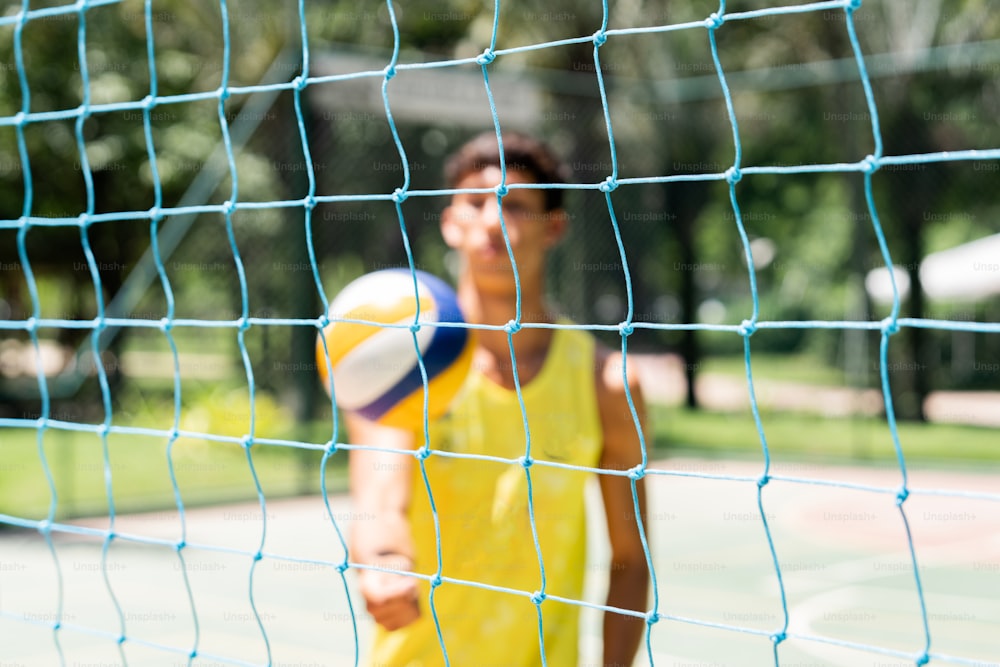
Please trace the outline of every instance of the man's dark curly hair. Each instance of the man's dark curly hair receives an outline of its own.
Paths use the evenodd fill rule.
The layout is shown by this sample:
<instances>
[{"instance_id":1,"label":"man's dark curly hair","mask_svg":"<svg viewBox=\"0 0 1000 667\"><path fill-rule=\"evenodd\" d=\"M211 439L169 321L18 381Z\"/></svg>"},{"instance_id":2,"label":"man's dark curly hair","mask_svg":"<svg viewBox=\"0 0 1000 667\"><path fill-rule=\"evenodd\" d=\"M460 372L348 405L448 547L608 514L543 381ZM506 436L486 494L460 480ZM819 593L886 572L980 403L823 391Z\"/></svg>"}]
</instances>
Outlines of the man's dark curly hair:
<instances>
[{"instance_id":1,"label":"man's dark curly hair","mask_svg":"<svg viewBox=\"0 0 1000 667\"><path fill-rule=\"evenodd\" d=\"M547 144L529 135L518 133L503 133L504 160L507 169L527 172L538 184L564 184L570 182L570 170ZM498 168L501 164L495 132L483 132L466 143L448 158L445 164L445 179L448 187L453 188L463 179L470 174L491 166ZM563 205L564 188L544 188L546 212L558 209Z\"/></svg>"}]
</instances>

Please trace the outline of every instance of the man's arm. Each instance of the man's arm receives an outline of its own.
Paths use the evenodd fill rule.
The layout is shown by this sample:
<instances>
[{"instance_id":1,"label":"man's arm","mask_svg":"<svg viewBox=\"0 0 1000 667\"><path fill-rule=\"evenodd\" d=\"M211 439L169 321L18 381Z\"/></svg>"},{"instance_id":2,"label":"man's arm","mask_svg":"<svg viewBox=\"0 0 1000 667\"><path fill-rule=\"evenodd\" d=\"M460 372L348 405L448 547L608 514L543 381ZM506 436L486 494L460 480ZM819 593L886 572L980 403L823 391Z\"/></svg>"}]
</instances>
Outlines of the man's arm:
<instances>
[{"instance_id":1,"label":"man's arm","mask_svg":"<svg viewBox=\"0 0 1000 667\"><path fill-rule=\"evenodd\" d=\"M636 505L630 479L626 476L601 474L599 480L607 521L611 552L607 605L642 612L646 610L648 602L649 574L636 516ZM627 379L623 377L621 354L599 351L597 370L598 401L603 428L604 444L600 467L612 470L628 470L642 463L639 439L626 395L626 383L645 435L646 413L636 370L630 364ZM603 626L604 665L624 667L632 664L646 628L644 619L606 611ZM639 514L646 529L646 507L643 480L637 480L636 487Z\"/></svg>"},{"instance_id":2,"label":"man's arm","mask_svg":"<svg viewBox=\"0 0 1000 667\"><path fill-rule=\"evenodd\" d=\"M353 521L349 539L351 558L354 562L397 571L413 571L414 553L411 530L407 515L411 497L413 457L408 454L365 450L351 450L349 457L349 481L352 500L357 519ZM369 612L377 623L389 630L401 628L417 619L420 615L417 580L412 577L365 569L359 571L359 587ZM412 434L373 423L356 416L345 416L350 443L412 452L414 440Z\"/></svg>"}]
</instances>

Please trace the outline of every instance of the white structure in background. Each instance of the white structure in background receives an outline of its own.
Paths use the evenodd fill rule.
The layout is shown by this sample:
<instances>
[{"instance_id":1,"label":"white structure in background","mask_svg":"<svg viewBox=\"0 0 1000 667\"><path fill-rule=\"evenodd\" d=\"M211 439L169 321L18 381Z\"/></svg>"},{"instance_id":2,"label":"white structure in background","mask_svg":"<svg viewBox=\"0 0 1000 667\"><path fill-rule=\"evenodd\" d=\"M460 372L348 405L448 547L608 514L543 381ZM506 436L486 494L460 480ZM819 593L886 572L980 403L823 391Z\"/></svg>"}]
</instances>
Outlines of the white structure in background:
<instances>
[{"instance_id":1,"label":"white structure in background","mask_svg":"<svg viewBox=\"0 0 1000 667\"><path fill-rule=\"evenodd\" d=\"M1000 233L929 255L920 264L919 273L924 291L929 299L940 301L963 302L977 302L1000 293ZM889 270L883 267L870 271L865 278L866 289L873 300L880 303L892 303L893 294ZM907 296L910 288L909 276L905 270L897 266L892 270L901 301Z\"/></svg>"},{"instance_id":2,"label":"white structure in background","mask_svg":"<svg viewBox=\"0 0 1000 667\"><path fill-rule=\"evenodd\" d=\"M929 300L969 306L1000 294L1000 233L926 256L919 268L920 282ZM996 409L998 395L987 391L931 394L925 405L925 410L931 421L950 421L979 424L985 426L1000 426L1000 414ZM976 363L975 334L969 331L952 330L952 372L955 377L968 377ZM881 268L868 272L865 281L866 290L873 300L882 304L892 304L893 292L888 268ZM900 300L907 298L910 287L909 276L905 270L897 266L893 269Z\"/></svg>"}]
</instances>

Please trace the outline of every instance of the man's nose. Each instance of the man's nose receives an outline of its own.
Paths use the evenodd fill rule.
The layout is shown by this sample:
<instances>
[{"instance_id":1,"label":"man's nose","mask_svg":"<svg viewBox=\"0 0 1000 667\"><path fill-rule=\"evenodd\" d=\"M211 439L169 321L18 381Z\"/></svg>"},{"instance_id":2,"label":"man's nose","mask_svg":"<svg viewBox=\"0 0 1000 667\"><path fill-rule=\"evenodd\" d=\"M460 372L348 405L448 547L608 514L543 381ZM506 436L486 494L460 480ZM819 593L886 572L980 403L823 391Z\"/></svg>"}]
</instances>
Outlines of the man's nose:
<instances>
[{"instance_id":1,"label":"man's nose","mask_svg":"<svg viewBox=\"0 0 1000 667\"><path fill-rule=\"evenodd\" d=\"M501 215L497 200L494 199L485 201L482 206L480 212L480 216L483 226L487 229L499 232L501 229Z\"/></svg>"}]
</instances>

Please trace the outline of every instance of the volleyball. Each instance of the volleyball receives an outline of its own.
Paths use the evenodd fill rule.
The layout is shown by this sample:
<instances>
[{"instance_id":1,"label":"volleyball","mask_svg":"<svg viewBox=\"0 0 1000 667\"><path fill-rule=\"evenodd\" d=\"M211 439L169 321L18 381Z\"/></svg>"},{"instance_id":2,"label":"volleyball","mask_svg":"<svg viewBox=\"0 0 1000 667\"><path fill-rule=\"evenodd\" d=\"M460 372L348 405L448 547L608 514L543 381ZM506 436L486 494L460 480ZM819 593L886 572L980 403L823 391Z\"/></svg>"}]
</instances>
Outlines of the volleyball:
<instances>
[{"instance_id":1,"label":"volleyball","mask_svg":"<svg viewBox=\"0 0 1000 667\"><path fill-rule=\"evenodd\" d=\"M474 332L463 326L464 320L455 291L444 281L423 271L412 272L408 269L388 269L369 273L348 284L330 303L329 322L316 339L316 358L319 376L328 394L332 394L339 408L385 425L414 430L423 424L425 402L423 374L420 365L421 358L427 380L427 410L429 419L433 420L445 414L461 388L471 367L474 345Z\"/></svg>"}]
</instances>

